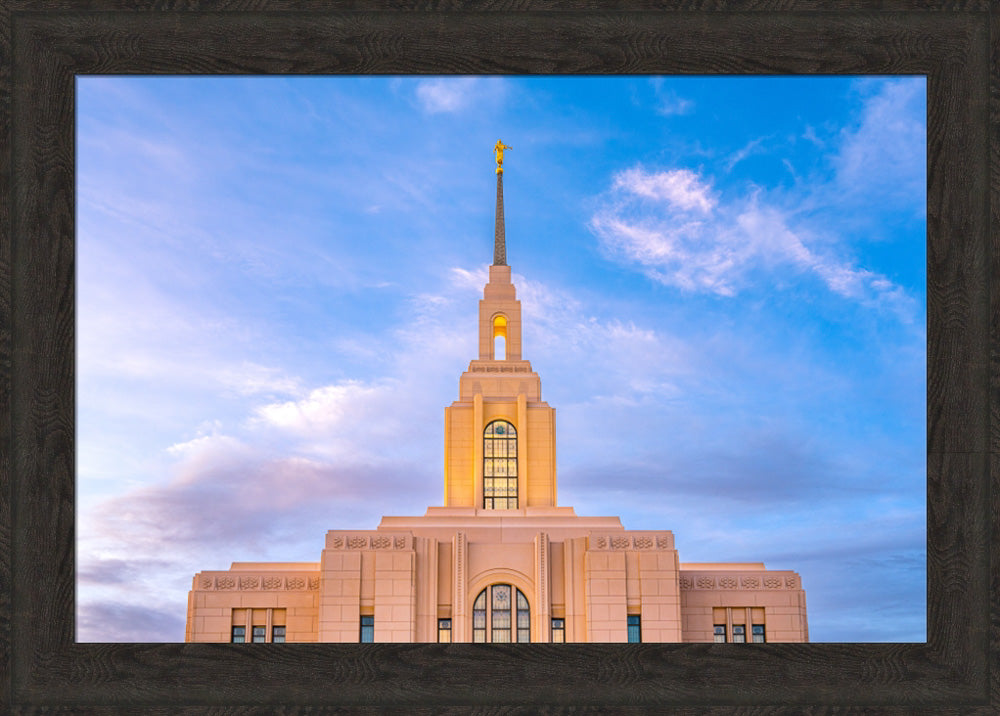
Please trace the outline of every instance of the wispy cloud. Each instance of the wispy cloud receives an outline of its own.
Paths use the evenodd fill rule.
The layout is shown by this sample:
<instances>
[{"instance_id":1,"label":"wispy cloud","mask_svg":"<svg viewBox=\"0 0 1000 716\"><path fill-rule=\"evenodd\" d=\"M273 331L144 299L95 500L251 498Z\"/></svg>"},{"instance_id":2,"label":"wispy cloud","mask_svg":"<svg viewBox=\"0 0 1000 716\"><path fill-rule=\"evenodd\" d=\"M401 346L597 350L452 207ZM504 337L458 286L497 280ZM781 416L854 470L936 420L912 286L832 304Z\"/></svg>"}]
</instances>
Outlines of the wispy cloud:
<instances>
[{"instance_id":1,"label":"wispy cloud","mask_svg":"<svg viewBox=\"0 0 1000 716\"><path fill-rule=\"evenodd\" d=\"M639 166L615 173L601 207L593 214L589 225L612 257L640 267L650 278L686 291L733 296L748 286L752 275L791 272L816 275L833 292L845 298L894 310L904 319L915 306L901 287L875 272L860 268L819 248L811 229L792 226L789 213L762 202L760 191L725 202L717 199L709 179L686 169L648 171Z\"/></svg>"},{"instance_id":2,"label":"wispy cloud","mask_svg":"<svg viewBox=\"0 0 1000 716\"><path fill-rule=\"evenodd\" d=\"M658 114L665 116L685 115L691 113L694 109L694 101L681 97L674 91L665 87L665 83L663 77L655 77L650 80L655 93L656 101L655 109Z\"/></svg>"},{"instance_id":3,"label":"wispy cloud","mask_svg":"<svg viewBox=\"0 0 1000 716\"><path fill-rule=\"evenodd\" d=\"M736 165L754 154L760 153L764 151L762 145L767 137L759 137L752 140L735 152L732 153L726 161L725 164L727 171L731 171Z\"/></svg>"},{"instance_id":4,"label":"wispy cloud","mask_svg":"<svg viewBox=\"0 0 1000 716\"><path fill-rule=\"evenodd\" d=\"M926 181L926 114L924 82L918 78L907 78L876 84L876 90L867 100L856 124L842 130L839 149L834 159L839 190L861 198L870 203L874 201L914 204L923 211ZM862 82L862 90L869 86Z\"/></svg>"},{"instance_id":5,"label":"wispy cloud","mask_svg":"<svg viewBox=\"0 0 1000 716\"><path fill-rule=\"evenodd\" d=\"M431 114L459 112L468 108L485 99L496 99L502 96L505 91L505 84L501 78L479 77L445 77L424 80L417 83L415 93L420 106L426 112Z\"/></svg>"}]
</instances>

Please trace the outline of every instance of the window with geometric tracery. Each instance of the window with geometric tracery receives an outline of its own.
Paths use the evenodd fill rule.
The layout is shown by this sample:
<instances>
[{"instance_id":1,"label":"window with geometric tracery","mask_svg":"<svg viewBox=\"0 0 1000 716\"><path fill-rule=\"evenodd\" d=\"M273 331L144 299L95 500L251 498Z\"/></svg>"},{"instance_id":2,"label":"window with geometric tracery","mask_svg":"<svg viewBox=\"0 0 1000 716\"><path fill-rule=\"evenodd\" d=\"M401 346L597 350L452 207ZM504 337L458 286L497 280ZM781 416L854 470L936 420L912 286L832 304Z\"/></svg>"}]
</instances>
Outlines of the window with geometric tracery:
<instances>
[{"instance_id":1,"label":"window with geometric tracery","mask_svg":"<svg viewBox=\"0 0 1000 716\"><path fill-rule=\"evenodd\" d=\"M495 643L530 643L530 609L528 601L522 592L508 584L497 584L483 589L473 603L473 642L478 643L490 642Z\"/></svg>"},{"instance_id":2,"label":"window with geometric tracery","mask_svg":"<svg viewBox=\"0 0 1000 716\"><path fill-rule=\"evenodd\" d=\"M494 420L487 425L484 431L483 471L484 481L484 509L517 509L517 434L513 425L505 420Z\"/></svg>"}]
</instances>

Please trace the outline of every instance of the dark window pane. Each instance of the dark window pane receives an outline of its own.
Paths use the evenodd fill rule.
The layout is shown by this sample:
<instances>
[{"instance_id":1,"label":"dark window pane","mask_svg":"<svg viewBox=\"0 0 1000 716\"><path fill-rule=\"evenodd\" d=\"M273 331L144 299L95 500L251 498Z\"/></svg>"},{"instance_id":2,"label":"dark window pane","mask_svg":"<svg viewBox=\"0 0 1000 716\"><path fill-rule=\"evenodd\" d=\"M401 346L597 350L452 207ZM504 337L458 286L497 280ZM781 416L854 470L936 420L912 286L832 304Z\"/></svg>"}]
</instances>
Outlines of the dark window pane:
<instances>
[{"instance_id":1,"label":"dark window pane","mask_svg":"<svg viewBox=\"0 0 1000 716\"><path fill-rule=\"evenodd\" d=\"M374 643L374 616L360 616L360 643Z\"/></svg>"},{"instance_id":2,"label":"dark window pane","mask_svg":"<svg viewBox=\"0 0 1000 716\"><path fill-rule=\"evenodd\" d=\"M641 632L640 617L637 615L630 615L627 617L627 621L628 643L639 643L641 640Z\"/></svg>"},{"instance_id":3,"label":"dark window pane","mask_svg":"<svg viewBox=\"0 0 1000 716\"><path fill-rule=\"evenodd\" d=\"M745 625L733 625L733 643L745 643L746 640L745 635Z\"/></svg>"},{"instance_id":4,"label":"dark window pane","mask_svg":"<svg viewBox=\"0 0 1000 716\"><path fill-rule=\"evenodd\" d=\"M232 626L232 635L231 639L232 643L245 643L246 630L245 626Z\"/></svg>"},{"instance_id":5,"label":"dark window pane","mask_svg":"<svg viewBox=\"0 0 1000 716\"><path fill-rule=\"evenodd\" d=\"M285 642L285 626L273 626L272 631L272 643L281 643Z\"/></svg>"},{"instance_id":6,"label":"dark window pane","mask_svg":"<svg viewBox=\"0 0 1000 716\"><path fill-rule=\"evenodd\" d=\"M266 626L252 626L252 639L253 643L264 643L266 640Z\"/></svg>"},{"instance_id":7,"label":"dark window pane","mask_svg":"<svg viewBox=\"0 0 1000 716\"><path fill-rule=\"evenodd\" d=\"M764 625L752 625L752 641L755 643L765 643L765 629Z\"/></svg>"}]
</instances>

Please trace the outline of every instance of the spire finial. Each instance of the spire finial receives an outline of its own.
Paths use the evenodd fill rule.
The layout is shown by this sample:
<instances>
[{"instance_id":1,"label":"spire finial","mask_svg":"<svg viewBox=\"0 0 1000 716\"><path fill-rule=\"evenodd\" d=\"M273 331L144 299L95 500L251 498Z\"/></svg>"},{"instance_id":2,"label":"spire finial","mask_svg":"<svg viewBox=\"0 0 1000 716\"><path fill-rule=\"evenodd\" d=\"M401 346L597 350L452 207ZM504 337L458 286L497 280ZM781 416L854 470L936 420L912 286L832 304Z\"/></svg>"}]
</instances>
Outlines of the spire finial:
<instances>
[{"instance_id":1,"label":"spire finial","mask_svg":"<svg viewBox=\"0 0 1000 716\"><path fill-rule=\"evenodd\" d=\"M503 144L501 139L497 143L495 146L495 152L497 167L496 172L498 175L502 174L503 170L502 166L504 149L511 149L512 147Z\"/></svg>"},{"instance_id":2,"label":"spire finial","mask_svg":"<svg viewBox=\"0 0 1000 716\"><path fill-rule=\"evenodd\" d=\"M493 265L500 266L506 265L505 232L502 179L503 173L502 165L503 157L503 150L512 148L503 144L499 139L495 148L497 166L496 172L497 178L497 188L494 255Z\"/></svg>"}]
</instances>

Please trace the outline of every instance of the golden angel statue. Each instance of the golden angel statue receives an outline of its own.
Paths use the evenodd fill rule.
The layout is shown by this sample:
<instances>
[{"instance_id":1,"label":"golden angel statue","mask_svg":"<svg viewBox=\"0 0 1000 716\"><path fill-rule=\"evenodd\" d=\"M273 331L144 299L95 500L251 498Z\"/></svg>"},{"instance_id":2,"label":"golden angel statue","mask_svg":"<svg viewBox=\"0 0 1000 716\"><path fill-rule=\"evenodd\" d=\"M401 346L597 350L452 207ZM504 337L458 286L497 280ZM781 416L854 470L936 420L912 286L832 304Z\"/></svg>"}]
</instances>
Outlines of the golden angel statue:
<instances>
[{"instance_id":1,"label":"golden angel statue","mask_svg":"<svg viewBox=\"0 0 1000 716\"><path fill-rule=\"evenodd\" d=\"M501 140L499 140L495 146L495 152L497 167L497 174L502 173L503 153L505 149L509 149L513 147L503 144Z\"/></svg>"}]
</instances>

